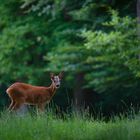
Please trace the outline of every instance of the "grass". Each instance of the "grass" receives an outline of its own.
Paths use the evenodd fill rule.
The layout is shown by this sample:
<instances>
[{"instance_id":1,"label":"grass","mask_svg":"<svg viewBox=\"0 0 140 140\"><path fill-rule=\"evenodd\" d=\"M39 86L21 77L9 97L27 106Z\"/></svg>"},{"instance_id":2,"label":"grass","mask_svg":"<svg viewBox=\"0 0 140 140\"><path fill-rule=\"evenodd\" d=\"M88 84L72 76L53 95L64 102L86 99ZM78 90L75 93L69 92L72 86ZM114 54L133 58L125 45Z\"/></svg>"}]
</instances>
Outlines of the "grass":
<instances>
[{"instance_id":1,"label":"grass","mask_svg":"<svg viewBox=\"0 0 140 140\"><path fill-rule=\"evenodd\" d=\"M66 116L67 119L61 119L57 117L51 113L48 113L37 116L26 115L21 117L13 114L13 115L3 112L2 114L1 112L0 123L0 140L140 140L140 117L136 117L133 119L124 118L120 119L118 118L111 120L107 122L99 120L97 120L89 119L83 116L84 117L79 117L76 115L74 115L70 117Z\"/></svg>"}]
</instances>

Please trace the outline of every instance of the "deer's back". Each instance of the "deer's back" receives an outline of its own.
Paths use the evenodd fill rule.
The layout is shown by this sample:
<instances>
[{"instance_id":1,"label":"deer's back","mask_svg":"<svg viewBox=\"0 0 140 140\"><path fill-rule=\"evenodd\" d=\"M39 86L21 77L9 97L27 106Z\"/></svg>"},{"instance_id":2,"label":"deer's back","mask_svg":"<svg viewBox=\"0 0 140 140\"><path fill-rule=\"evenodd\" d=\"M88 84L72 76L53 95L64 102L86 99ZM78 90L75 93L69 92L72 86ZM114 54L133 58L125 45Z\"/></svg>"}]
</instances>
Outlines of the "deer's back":
<instances>
[{"instance_id":1,"label":"deer's back","mask_svg":"<svg viewBox=\"0 0 140 140\"><path fill-rule=\"evenodd\" d=\"M27 100L32 100L30 99L34 100L32 102L36 100L42 100L43 97L44 100L48 100L46 99L49 98L49 93L47 97L46 87L37 86L33 86L29 84L21 83L17 82L19 83L15 83L9 87L6 91L9 96L14 99L21 98L25 98Z\"/></svg>"}]
</instances>

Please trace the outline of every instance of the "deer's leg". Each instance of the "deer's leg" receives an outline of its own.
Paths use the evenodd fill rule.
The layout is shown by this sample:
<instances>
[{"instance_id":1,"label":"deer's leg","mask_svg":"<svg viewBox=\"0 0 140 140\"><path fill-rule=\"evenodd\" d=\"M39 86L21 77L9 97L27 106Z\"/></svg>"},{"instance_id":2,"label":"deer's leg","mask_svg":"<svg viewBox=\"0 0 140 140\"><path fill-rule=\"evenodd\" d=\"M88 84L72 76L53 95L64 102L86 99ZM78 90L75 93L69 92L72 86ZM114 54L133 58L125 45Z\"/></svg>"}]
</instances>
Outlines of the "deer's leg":
<instances>
[{"instance_id":1,"label":"deer's leg","mask_svg":"<svg viewBox=\"0 0 140 140\"><path fill-rule=\"evenodd\" d=\"M21 107L22 103L16 102L12 109L12 110L16 110L15 111Z\"/></svg>"},{"instance_id":2,"label":"deer's leg","mask_svg":"<svg viewBox=\"0 0 140 140\"><path fill-rule=\"evenodd\" d=\"M24 99L21 98L20 100L16 101L12 109L12 110L16 110L20 108L24 103Z\"/></svg>"},{"instance_id":3,"label":"deer's leg","mask_svg":"<svg viewBox=\"0 0 140 140\"><path fill-rule=\"evenodd\" d=\"M8 109L10 112L11 110L15 104L15 101L11 100L11 103Z\"/></svg>"},{"instance_id":4,"label":"deer's leg","mask_svg":"<svg viewBox=\"0 0 140 140\"><path fill-rule=\"evenodd\" d=\"M41 103L37 105L39 113L40 112L44 112L45 110L45 106L46 104L45 103Z\"/></svg>"}]
</instances>

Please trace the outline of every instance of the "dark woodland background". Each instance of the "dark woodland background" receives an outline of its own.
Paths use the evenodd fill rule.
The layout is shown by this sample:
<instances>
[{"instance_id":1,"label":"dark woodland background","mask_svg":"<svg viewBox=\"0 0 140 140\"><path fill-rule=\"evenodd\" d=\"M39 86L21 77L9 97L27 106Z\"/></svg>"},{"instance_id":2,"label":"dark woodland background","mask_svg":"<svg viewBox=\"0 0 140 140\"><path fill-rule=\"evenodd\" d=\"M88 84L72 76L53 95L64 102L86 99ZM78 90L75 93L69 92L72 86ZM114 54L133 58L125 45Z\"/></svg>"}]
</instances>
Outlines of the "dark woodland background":
<instances>
[{"instance_id":1,"label":"dark woodland background","mask_svg":"<svg viewBox=\"0 0 140 140\"><path fill-rule=\"evenodd\" d=\"M140 104L140 61L139 57L140 53L139 40L139 29L136 18L137 16L137 2L133 0L65 0L1 0L0 7L0 111L9 106L10 101L5 91L11 84L17 81L28 83L35 85L48 86L51 82L49 74L50 72L59 73L60 71L64 71L64 77L62 81L61 87L57 92L50 105L55 110L61 112L65 111L70 113L73 108L87 110L92 114L96 114L101 113L105 116L109 116L113 114L118 114L127 111L131 108L137 111Z\"/></svg>"}]
</instances>

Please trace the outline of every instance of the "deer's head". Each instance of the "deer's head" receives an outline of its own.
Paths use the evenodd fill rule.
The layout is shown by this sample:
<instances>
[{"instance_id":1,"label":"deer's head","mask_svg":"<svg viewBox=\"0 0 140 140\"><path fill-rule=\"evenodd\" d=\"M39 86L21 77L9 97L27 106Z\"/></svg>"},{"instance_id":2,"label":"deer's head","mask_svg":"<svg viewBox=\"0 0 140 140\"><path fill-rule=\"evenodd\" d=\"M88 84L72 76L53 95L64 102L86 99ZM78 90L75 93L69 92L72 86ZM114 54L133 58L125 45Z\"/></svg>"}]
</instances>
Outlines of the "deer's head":
<instances>
[{"instance_id":1,"label":"deer's head","mask_svg":"<svg viewBox=\"0 0 140 140\"><path fill-rule=\"evenodd\" d=\"M51 80L55 87L58 88L60 87L62 76L63 78L63 72L61 72L57 75L53 75L55 74L53 73L50 74Z\"/></svg>"}]
</instances>

